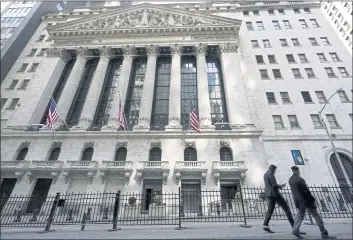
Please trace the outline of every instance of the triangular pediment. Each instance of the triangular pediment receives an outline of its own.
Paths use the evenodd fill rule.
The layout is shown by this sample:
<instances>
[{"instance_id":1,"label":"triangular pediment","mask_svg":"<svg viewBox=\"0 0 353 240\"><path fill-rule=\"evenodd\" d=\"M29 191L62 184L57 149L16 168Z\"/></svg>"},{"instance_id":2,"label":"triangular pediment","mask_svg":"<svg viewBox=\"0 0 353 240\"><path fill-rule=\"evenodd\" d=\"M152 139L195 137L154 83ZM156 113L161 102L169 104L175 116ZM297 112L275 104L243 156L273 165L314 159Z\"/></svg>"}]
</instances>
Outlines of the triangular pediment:
<instances>
[{"instance_id":1,"label":"triangular pediment","mask_svg":"<svg viewBox=\"0 0 353 240\"><path fill-rule=\"evenodd\" d=\"M49 33L59 32L86 31L107 31L135 29L154 29L177 28L197 28L206 26L211 27L226 27L228 26L238 30L241 24L241 20L234 19L200 13L192 12L185 10L172 8L165 6L149 4L146 3L125 8L108 11L94 16L84 17L80 19L49 27L47 29Z\"/></svg>"}]
</instances>

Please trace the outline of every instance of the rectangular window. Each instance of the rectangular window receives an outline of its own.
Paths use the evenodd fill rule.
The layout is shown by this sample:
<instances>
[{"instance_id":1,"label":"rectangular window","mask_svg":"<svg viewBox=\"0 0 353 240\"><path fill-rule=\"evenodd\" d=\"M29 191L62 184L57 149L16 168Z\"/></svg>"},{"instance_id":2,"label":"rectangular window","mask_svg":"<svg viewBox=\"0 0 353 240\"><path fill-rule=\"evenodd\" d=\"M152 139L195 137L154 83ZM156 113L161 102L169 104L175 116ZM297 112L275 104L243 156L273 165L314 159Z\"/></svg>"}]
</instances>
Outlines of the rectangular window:
<instances>
[{"instance_id":1,"label":"rectangular window","mask_svg":"<svg viewBox=\"0 0 353 240\"><path fill-rule=\"evenodd\" d=\"M312 99L309 92L307 91L303 91L301 92L304 102L307 103L313 103Z\"/></svg>"},{"instance_id":2,"label":"rectangular window","mask_svg":"<svg viewBox=\"0 0 353 240\"><path fill-rule=\"evenodd\" d=\"M316 77L312 68L305 68L305 71L309 79L310 78L315 78Z\"/></svg>"},{"instance_id":3,"label":"rectangular window","mask_svg":"<svg viewBox=\"0 0 353 240\"><path fill-rule=\"evenodd\" d=\"M294 54L286 54L286 57L288 61L288 63L296 63L295 59L293 55Z\"/></svg>"},{"instance_id":4,"label":"rectangular window","mask_svg":"<svg viewBox=\"0 0 353 240\"><path fill-rule=\"evenodd\" d=\"M297 116L295 115L288 115L288 118L291 128L300 128L300 127Z\"/></svg>"},{"instance_id":5,"label":"rectangular window","mask_svg":"<svg viewBox=\"0 0 353 240\"><path fill-rule=\"evenodd\" d=\"M318 59L319 57L320 62L327 62L327 60L324 54L325 53L317 53Z\"/></svg>"},{"instance_id":6,"label":"rectangular window","mask_svg":"<svg viewBox=\"0 0 353 240\"><path fill-rule=\"evenodd\" d=\"M278 13L282 15L286 14L285 13L284 9L278 9Z\"/></svg>"},{"instance_id":7,"label":"rectangular window","mask_svg":"<svg viewBox=\"0 0 353 240\"><path fill-rule=\"evenodd\" d=\"M251 31L255 30L253 28L252 22L246 22L247 29L250 31Z\"/></svg>"},{"instance_id":8,"label":"rectangular window","mask_svg":"<svg viewBox=\"0 0 353 240\"><path fill-rule=\"evenodd\" d=\"M350 102L347 96L345 91L343 90L341 91L339 91L338 94L340 98L342 103Z\"/></svg>"},{"instance_id":9,"label":"rectangular window","mask_svg":"<svg viewBox=\"0 0 353 240\"><path fill-rule=\"evenodd\" d=\"M243 15L245 16L249 16L249 12L247 11L243 11Z\"/></svg>"},{"instance_id":10,"label":"rectangular window","mask_svg":"<svg viewBox=\"0 0 353 240\"><path fill-rule=\"evenodd\" d=\"M30 81L30 79L25 79L22 84L20 88L17 89L26 89Z\"/></svg>"},{"instance_id":11,"label":"rectangular window","mask_svg":"<svg viewBox=\"0 0 353 240\"><path fill-rule=\"evenodd\" d=\"M37 50L37 48L32 48L34 49L31 49L30 53L26 56L30 56L29 57L36 55L35 54Z\"/></svg>"},{"instance_id":12,"label":"rectangular window","mask_svg":"<svg viewBox=\"0 0 353 240\"><path fill-rule=\"evenodd\" d=\"M322 104L326 103L327 100L325 95L323 91L315 91L316 94L318 99L319 103Z\"/></svg>"},{"instance_id":13,"label":"rectangular window","mask_svg":"<svg viewBox=\"0 0 353 240\"><path fill-rule=\"evenodd\" d=\"M257 55L255 56L257 63L258 64L264 64L265 63L262 55Z\"/></svg>"},{"instance_id":14,"label":"rectangular window","mask_svg":"<svg viewBox=\"0 0 353 240\"><path fill-rule=\"evenodd\" d=\"M305 165L305 162L304 164L303 158L301 154L300 150L291 150L291 152L293 159L295 163L295 165Z\"/></svg>"},{"instance_id":15,"label":"rectangular window","mask_svg":"<svg viewBox=\"0 0 353 240\"><path fill-rule=\"evenodd\" d=\"M273 73L275 79L282 79L282 75L281 74L280 69L272 69Z\"/></svg>"},{"instance_id":16,"label":"rectangular window","mask_svg":"<svg viewBox=\"0 0 353 240\"><path fill-rule=\"evenodd\" d=\"M315 128L321 128L325 127L323 125L323 123L320 118L318 114L312 114L310 115Z\"/></svg>"},{"instance_id":17,"label":"rectangular window","mask_svg":"<svg viewBox=\"0 0 353 240\"><path fill-rule=\"evenodd\" d=\"M332 52L330 53L329 53L331 57L334 62L339 62L340 60L337 54L338 53Z\"/></svg>"},{"instance_id":18,"label":"rectangular window","mask_svg":"<svg viewBox=\"0 0 353 240\"><path fill-rule=\"evenodd\" d=\"M22 67L17 71L20 72L25 72L26 69L28 65L28 63L24 63L20 66Z\"/></svg>"},{"instance_id":19,"label":"rectangular window","mask_svg":"<svg viewBox=\"0 0 353 240\"><path fill-rule=\"evenodd\" d=\"M1 98L1 110L2 110L6 103L8 99L9 98Z\"/></svg>"},{"instance_id":20,"label":"rectangular window","mask_svg":"<svg viewBox=\"0 0 353 240\"><path fill-rule=\"evenodd\" d=\"M268 59L271 64L276 64L277 62L275 56L276 55L268 55Z\"/></svg>"},{"instance_id":21,"label":"rectangular window","mask_svg":"<svg viewBox=\"0 0 353 240\"><path fill-rule=\"evenodd\" d=\"M330 43L327 37L320 37L321 40L324 45L330 45Z\"/></svg>"},{"instance_id":22,"label":"rectangular window","mask_svg":"<svg viewBox=\"0 0 353 240\"><path fill-rule=\"evenodd\" d=\"M274 11L275 10L272 9L268 10L269 15L274 15Z\"/></svg>"},{"instance_id":23,"label":"rectangular window","mask_svg":"<svg viewBox=\"0 0 353 240\"><path fill-rule=\"evenodd\" d=\"M299 21L303 29L309 28L308 27L308 26L305 20L306 19L299 19Z\"/></svg>"},{"instance_id":24,"label":"rectangular window","mask_svg":"<svg viewBox=\"0 0 353 240\"><path fill-rule=\"evenodd\" d=\"M345 67L338 67L339 72L340 72L342 77L346 77L349 76L349 75Z\"/></svg>"},{"instance_id":25,"label":"rectangular window","mask_svg":"<svg viewBox=\"0 0 353 240\"><path fill-rule=\"evenodd\" d=\"M303 78L299 69L300 68L293 68L292 71L295 78Z\"/></svg>"},{"instance_id":26,"label":"rectangular window","mask_svg":"<svg viewBox=\"0 0 353 240\"><path fill-rule=\"evenodd\" d=\"M281 97L283 104L291 104L291 102L288 92L280 92Z\"/></svg>"},{"instance_id":27,"label":"rectangular window","mask_svg":"<svg viewBox=\"0 0 353 240\"><path fill-rule=\"evenodd\" d=\"M266 92L267 99L269 104L277 104L275 97L275 94L272 92Z\"/></svg>"},{"instance_id":28,"label":"rectangular window","mask_svg":"<svg viewBox=\"0 0 353 240\"><path fill-rule=\"evenodd\" d=\"M251 40L252 47L255 48L259 48L260 47L258 41L259 40Z\"/></svg>"},{"instance_id":29,"label":"rectangular window","mask_svg":"<svg viewBox=\"0 0 353 240\"><path fill-rule=\"evenodd\" d=\"M311 13L311 12L310 8L304 8L304 12L307 13Z\"/></svg>"},{"instance_id":30,"label":"rectangular window","mask_svg":"<svg viewBox=\"0 0 353 240\"><path fill-rule=\"evenodd\" d=\"M298 54L299 58L302 63L307 63L308 61L308 60L305 54Z\"/></svg>"},{"instance_id":31,"label":"rectangular window","mask_svg":"<svg viewBox=\"0 0 353 240\"><path fill-rule=\"evenodd\" d=\"M39 63L33 63L29 71L27 72L35 72L39 65Z\"/></svg>"},{"instance_id":32,"label":"rectangular window","mask_svg":"<svg viewBox=\"0 0 353 240\"><path fill-rule=\"evenodd\" d=\"M10 85L7 89L9 90L13 90L16 86L19 81L20 80L16 79L14 81L13 79Z\"/></svg>"},{"instance_id":33,"label":"rectangular window","mask_svg":"<svg viewBox=\"0 0 353 240\"><path fill-rule=\"evenodd\" d=\"M309 40L312 46L319 46L319 45L315 38L309 38Z\"/></svg>"},{"instance_id":34,"label":"rectangular window","mask_svg":"<svg viewBox=\"0 0 353 240\"><path fill-rule=\"evenodd\" d=\"M261 79L269 79L268 71L265 69L260 69L259 72L260 70Z\"/></svg>"},{"instance_id":35,"label":"rectangular window","mask_svg":"<svg viewBox=\"0 0 353 240\"><path fill-rule=\"evenodd\" d=\"M292 38L291 40L293 44L293 46L296 46L294 47L300 46L300 42L299 41L297 38Z\"/></svg>"},{"instance_id":36,"label":"rectangular window","mask_svg":"<svg viewBox=\"0 0 353 240\"><path fill-rule=\"evenodd\" d=\"M257 10L253 11L254 16L259 16L259 12L260 11Z\"/></svg>"},{"instance_id":37,"label":"rectangular window","mask_svg":"<svg viewBox=\"0 0 353 240\"><path fill-rule=\"evenodd\" d=\"M300 9L299 8L295 8L294 10L293 8L294 13L299 14L300 13Z\"/></svg>"},{"instance_id":38,"label":"rectangular window","mask_svg":"<svg viewBox=\"0 0 353 240\"><path fill-rule=\"evenodd\" d=\"M281 27L278 21L275 20L273 21L272 22L275 30L280 30L281 28Z\"/></svg>"},{"instance_id":39,"label":"rectangular window","mask_svg":"<svg viewBox=\"0 0 353 240\"><path fill-rule=\"evenodd\" d=\"M283 129L284 127L283 121L281 115L273 115L272 118L273 116L273 120L275 125L275 129Z\"/></svg>"},{"instance_id":40,"label":"rectangular window","mask_svg":"<svg viewBox=\"0 0 353 240\"><path fill-rule=\"evenodd\" d=\"M40 56L44 56L45 52L46 54L47 49L46 48L42 48L39 54L37 55Z\"/></svg>"},{"instance_id":41,"label":"rectangular window","mask_svg":"<svg viewBox=\"0 0 353 240\"><path fill-rule=\"evenodd\" d=\"M320 26L318 24L316 19L310 19L310 21L313 27L315 28L319 28Z\"/></svg>"},{"instance_id":42,"label":"rectangular window","mask_svg":"<svg viewBox=\"0 0 353 240\"><path fill-rule=\"evenodd\" d=\"M11 102L9 107L6 109L15 109L15 108L17 105L20 99L18 98L13 98Z\"/></svg>"},{"instance_id":43,"label":"rectangular window","mask_svg":"<svg viewBox=\"0 0 353 240\"><path fill-rule=\"evenodd\" d=\"M265 29L262 21L257 21L256 23L258 31L259 30L264 30Z\"/></svg>"},{"instance_id":44,"label":"rectangular window","mask_svg":"<svg viewBox=\"0 0 353 240\"><path fill-rule=\"evenodd\" d=\"M337 77L336 76L332 68L333 67L326 67L324 68L328 76L328 77L333 78Z\"/></svg>"},{"instance_id":45,"label":"rectangular window","mask_svg":"<svg viewBox=\"0 0 353 240\"><path fill-rule=\"evenodd\" d=\"M285 26L286 29L291 29L292 28L290 23L289 20L283 20L283 22Z\"/></svg>"},{"instance_id":46,"label":"rectangular window","mask_svg":"<svg viewBox=\"0 0 353 240\"><path fill-rule=\"evenodd\" d=\"M45 35L43 34L44 35L40 35L39 39L36 41L40 42L38 41L43 41L45 39Z\"/></svg>"},{"instance_id":47,"label":"rectangular window","mask_svg":"<svg viewBox=\"0 0 353 240\"><path fill-rule=\"evenodd\" d=\"M340 128L340 125L338 123L336 118L334 114L326 114L326 117L328 121L331 128Z\"/></svg>"},{"instance_id":48,"label":"rectangular window","mask_svg":"<svg viewBox=\"0 0 353 240\"><path fill-rule=\"evenodd\" d=\"M280 39L280 42L283 47L288 47L289 46L287 40L285 39Z\"/></svg>"},{"instance_id":49,"label":"rectangular window","mask_svg":"<svg viewBox=\"0 0 353 240\"><path fill-rule=\"evenodd\" d=\"M269 40L268 39L264 39L263 41L262 39L264 47L267 48L271 48L271 45Z\"/></svg>"}]
</instances>

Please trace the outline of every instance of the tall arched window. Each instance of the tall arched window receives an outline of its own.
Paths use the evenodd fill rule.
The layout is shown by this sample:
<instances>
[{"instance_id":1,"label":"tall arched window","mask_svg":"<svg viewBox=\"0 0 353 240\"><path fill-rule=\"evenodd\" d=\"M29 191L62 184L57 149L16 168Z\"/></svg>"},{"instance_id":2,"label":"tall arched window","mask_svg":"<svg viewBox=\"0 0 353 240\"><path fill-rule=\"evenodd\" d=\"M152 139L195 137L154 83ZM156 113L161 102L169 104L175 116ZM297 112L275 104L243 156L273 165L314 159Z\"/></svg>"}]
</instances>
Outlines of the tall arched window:
<instances>
[{"instance_id":1,"label":"tall arched window","mask_svg":"<svg viewBox=\"0 0 353 240\"><path fill-rule=\"evenodd\" d=\"M154 148L153 148L150 150L149 161L161 161L161 156L162 152L160 148L156 147Z\"/></svg>"},{"instance_id":2,"label":"tall arched window","mask_svg":"<svg viewBox=\"0 0 353 240\"><path fill-rule=\"evenodd\" d=\"M127 153L127 149L124 147L120 147L122 148L117 149L115 156L115 159L113 160L118 161L126 161Z\"/></svg>"},{"instance_id":3,"label":"tall arched window","mask_svg":"<svg viewBox=\"0 0 353 240\"><path fill-rule=\"evenodd\" d=\"M233 161L232 151L228 148L226 147L222 147L220 150L220 161Z\"/></svg>"},{"instance_id":4,"label":"tall arched window","mask_svg":"<svg viewBox=\"0 0 353 240\"><path fill-rule=\"evenodd\" d=\"M195 148L189 147L185 149L184 152L184 161L197 161L197 152Z\"/></svg>"},{"instance_id":5,"label":"tall arched window","mask_svg":"<svg viewBox=\"0 0 353 240\"><path fill-rule=\"evenodd\" d=\"M60 156L61 148L59 147L57 147L53 149L52 150L48 159L49 161L53 161L58 160L59 154Z\"/></svg>"},{"instance_id":6,"label":"tall arched window","mask_svg":"<svg viewBox=\"0 0 353 240\"><path fill-rule=\"evenodd\" d=\"M18 154L16 160L21 160L19 161L24 160L25 160L26 156L28 152L28 147L26 147L22 149Z\"/></svg>"},{"instance_id":7,"label":"tall arched window","mask_svg":"<svg viewBox=\"0 0 353 240\"><path fill-rule=\"evenodd\" d=\"M337 180L343 194L344 199L348 202L353 202L352 194L349 189L348 184L345 178L343 171L344 171L346 172L349 178L351 186L353 183L353 164L352 159L347 156L347 155L340 153L338 153L341 160L343 164L344 168L342 171L342 169L334 153L330 157L330 162Z\"/></svg>"},{"instance_id":8,"label":"tall arched window","mask_svg":"<svg viewBox=\"0 0 353 240\"><path fill-rule=\"evenodd\" d=\"M81 161L91 161L93 155L93 151L94 151L92 147L87 147L89 148L86 148L83 152L81 159Z\"/></svg>"}]
</instances>

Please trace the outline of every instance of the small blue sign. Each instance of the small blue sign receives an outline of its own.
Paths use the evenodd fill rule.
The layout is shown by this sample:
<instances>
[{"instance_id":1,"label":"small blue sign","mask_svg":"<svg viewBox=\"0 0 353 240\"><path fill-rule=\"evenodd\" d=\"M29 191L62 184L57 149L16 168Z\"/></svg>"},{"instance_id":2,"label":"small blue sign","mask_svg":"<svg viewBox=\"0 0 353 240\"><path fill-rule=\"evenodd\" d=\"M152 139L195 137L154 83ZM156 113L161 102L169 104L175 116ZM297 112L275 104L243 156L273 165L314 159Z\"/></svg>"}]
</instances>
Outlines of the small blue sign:
<instances>
[{"instance_id":1,"label":"small blue sign","mask_svg":"<svg viewBox=\"0 0 353 240\"><path fill-rule=\"evenodd\" d=\"M301 154L300 150L291 150L292 155L295 163L295 165L305 165L303 158Z\"/></svg>"}]
</instances>

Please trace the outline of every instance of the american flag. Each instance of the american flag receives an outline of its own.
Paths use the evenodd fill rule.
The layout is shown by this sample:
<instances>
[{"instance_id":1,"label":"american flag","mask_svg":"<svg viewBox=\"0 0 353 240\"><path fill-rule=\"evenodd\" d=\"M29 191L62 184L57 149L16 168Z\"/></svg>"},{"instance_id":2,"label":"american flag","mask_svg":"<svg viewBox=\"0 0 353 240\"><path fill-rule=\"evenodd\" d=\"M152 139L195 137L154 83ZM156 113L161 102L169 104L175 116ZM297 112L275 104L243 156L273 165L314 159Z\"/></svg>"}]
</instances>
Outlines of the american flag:
<instances>
[{"instance_id":1,"label":"american flag","mask_svg":"<svg viewBox=\"0 0 353 240\"><path fill-rule=\"evenodd\" d=\"M191 128L199 133L201 133L199 121L197 114L194 108L193 108L190 113L189 116L190 124Z\"/></svg>"},{"instance_id":2,"label":"american flag","mask_svg":"<svg viewBox=\"0 0 353 240\"><path fill-rule=\"evenodd\" d=\"M54 130L53 127L54 124L57 120L59 116L59 114L54 100L51 98L50 100L48 112L47 119L47 124L46 124L52 131Z\"/></svg>"},{"instance_id":3,"label":"american flag","mask_svg":"<svg viewBox=\"0 0 353 240\"><path fill-rule=\"evenodd\" d=\"M127 128L126 125L126 121L124 111L124 107L121 100L120 95L119 98L119 118L118 116L120 127L122 127L126 132Z\"/></svg>"}]
</instances>

